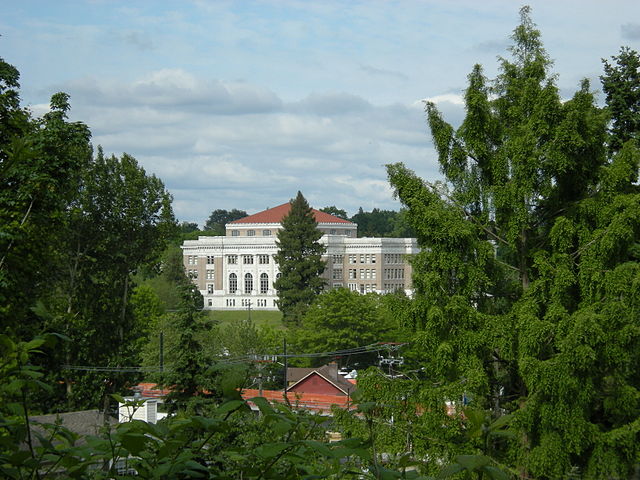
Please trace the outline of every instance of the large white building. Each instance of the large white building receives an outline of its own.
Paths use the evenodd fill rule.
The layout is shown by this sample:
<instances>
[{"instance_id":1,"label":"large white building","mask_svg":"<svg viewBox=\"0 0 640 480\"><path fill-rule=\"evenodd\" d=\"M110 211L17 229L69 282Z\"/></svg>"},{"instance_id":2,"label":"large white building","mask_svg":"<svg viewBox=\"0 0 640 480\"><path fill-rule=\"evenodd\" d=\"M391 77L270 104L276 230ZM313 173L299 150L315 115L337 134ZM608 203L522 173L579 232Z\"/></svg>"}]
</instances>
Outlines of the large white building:
<instances>
[{"instance_id":1,"label":"large white building","mask_svg":"<svg viewBox=\"0 0 640 480\"><path fill-rule=\"evenodd\" d=\"M198 286L205 299L205 308L218 310L251 308L261 310L277 310L277 296L274 283L279 274L278 266L275 262L277 231L281 228L281 220L290 211L290 202L226 224L226 236L201 236L196 240L185 241L183 245L184 265L188 274ZM409 238L357 238L357 224L314 209L313 212L319 228L324 234L320 241L327 247L323 257L327 265L323 275L327 289L344 287L364 294L370 292L386 293L401 290L411 295L411 267L406 258L418 252L416 240Z\"/></svg>"}]
</instances>

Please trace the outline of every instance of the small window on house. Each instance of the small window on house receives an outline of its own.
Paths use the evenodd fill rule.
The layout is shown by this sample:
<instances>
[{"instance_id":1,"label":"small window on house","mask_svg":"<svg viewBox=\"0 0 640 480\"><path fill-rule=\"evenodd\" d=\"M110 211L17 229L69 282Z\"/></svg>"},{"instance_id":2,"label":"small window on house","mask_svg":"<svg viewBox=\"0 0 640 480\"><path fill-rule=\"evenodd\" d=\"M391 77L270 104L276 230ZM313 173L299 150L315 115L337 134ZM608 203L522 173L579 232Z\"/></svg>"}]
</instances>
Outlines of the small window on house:
<instances>
[{"instance_id":1,"label":"small window on house","mask_svg":"<svg viewBox=\"0 0 640 480\"><path fill-rule=\"evenodd\" d=\"M237 255L230 255L226 258L228 259L228 264L237 264Z\"/></svg>"},{"instance_id":2,"label":"small window on house","mask_svg":"<svg viewBox=\"0 0 640 480\"><path fill-rule=\"evenodd\" d=\"M232 230L231 233L232 236L238 236L240 235L240 231L238 230Z\"/></svg>"},{"instance_id":3,"label":"small window on house","mask_svg":"<svg viewBox=\"0 0 640 480\"><path fill-rule=\"evenodd\" d=\"M243 264L252 264L254 263L253 259L253 255L243 255Z\"/></svg>"},{"instance_id":4,"label":"small window on house","mask_svg":"<svg viewBox=\"0 0 640 480\"><path fill-rule=\"evenodd\" d=\"M255 230L247 230L247 236L255 236Z\"/></svg>"},{"instance_id":5,"label":"small window on house","mask_svg":"<svg viewBox=\"0 0 640 480\"><path fill-rule=\"evenodd\" d=\"M271 230L263 230L263 236L271 236Z\"/></svg>"},{"instance_id":6,"label":"small window on house","mask_svg":"<svg viewBox=\"0 0 640 480\"><path fill-rule=\"evenodd\" d=\"M237 289L237 276L234 272L229 275L229 292L233 294L234 293L236 293Z\"/></svg>"}]
</instances>

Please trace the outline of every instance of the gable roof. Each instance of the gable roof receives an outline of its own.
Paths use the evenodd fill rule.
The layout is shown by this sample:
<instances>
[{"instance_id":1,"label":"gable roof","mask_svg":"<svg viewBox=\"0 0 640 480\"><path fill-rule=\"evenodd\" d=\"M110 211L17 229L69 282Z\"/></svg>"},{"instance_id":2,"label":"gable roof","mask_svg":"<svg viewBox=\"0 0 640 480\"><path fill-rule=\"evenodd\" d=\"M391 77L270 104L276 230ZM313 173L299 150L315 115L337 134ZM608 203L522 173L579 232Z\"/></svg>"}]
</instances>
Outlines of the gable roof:
<instances>
[{"instance_id":1,"label":"gable roof","mask_svg":"<svg viewBox=\"0 0 640 480\"><path fill-rule=\"evenodd\" d=\"M340 390L346 395L348 395L350 391L354 391L354 385L337 372L337 366L329 364L318 368L296 368L288 369L287 374L288 381L294 382L291 385L286 387L286 391L290 390L302 382L307 378L314 374L319 376Z\"/></svg>"},{"instance_id":2,"label":"gable roof","mask_svg":"<svg viewBox=\"0 0 640 480\"><path fill-rule=\"evenodd\" d=\"M288 202L283 204L231 222L229 224L266 223L281 223L282 219L288 214L291 208L290 202ZM324 212L314 209L312 209L316 221L320 224L329 223L352 224L352 222Z\"/></svg>"}]
</instances>

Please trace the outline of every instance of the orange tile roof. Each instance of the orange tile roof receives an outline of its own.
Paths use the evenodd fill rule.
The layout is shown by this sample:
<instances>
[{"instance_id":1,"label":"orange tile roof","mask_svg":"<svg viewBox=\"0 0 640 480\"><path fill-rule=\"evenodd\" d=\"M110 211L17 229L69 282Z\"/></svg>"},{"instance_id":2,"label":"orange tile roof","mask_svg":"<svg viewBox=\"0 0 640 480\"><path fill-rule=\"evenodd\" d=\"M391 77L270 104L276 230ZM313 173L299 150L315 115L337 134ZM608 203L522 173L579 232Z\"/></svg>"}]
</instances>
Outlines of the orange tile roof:
<instances>
[{"instance_id":1,"label":"orange tile roof","mask_svg":"<svg viewBox=\"0 0 640 480\"><path fill-rule=\"evenodd\" d=\"M231 222L229 224L260 223L281 223L282 219L289 213L291 206L289 202L283 204ZM315 218L318 223L331 223L352 224L352 222L324 212L312 208Z\"/></svg>"}]
</instances>

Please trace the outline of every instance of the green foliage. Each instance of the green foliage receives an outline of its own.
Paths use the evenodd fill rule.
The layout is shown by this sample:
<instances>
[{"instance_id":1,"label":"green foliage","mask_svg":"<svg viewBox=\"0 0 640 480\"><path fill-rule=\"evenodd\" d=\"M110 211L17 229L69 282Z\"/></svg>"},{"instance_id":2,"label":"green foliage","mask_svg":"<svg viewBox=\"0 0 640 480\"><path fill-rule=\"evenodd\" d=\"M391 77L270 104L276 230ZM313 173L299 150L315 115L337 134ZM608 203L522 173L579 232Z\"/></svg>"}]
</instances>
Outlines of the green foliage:
<instances>
[{"instance_id":1,"label":"green foliage","mask_svg":"<svg viewBox=\"0 0 640 480\"><path fill-rule=\"evenodd\" d=\"M279 250L275 256L281 275L275 282L275 287L279 298L278 305L283 314L283 320L287 323L298 323L315 297L323 289L324 281L319 277L326 267L321 257L326 249L319 241L323 234L318 229L311 207L299 191L296 198L291 200L291 210L282 220L282 228L278 232L277 246Z\"/></svg>"},{"instance_id":2,"label":"green foliage","mask_svg":"<svg viewBox=\"0 0 640 480\"><path fill-rule=\"evenodd\" d=\"M601 76L602 87L606 97L607 109L611 117L609 149L614 153L618 152L626 141L633 140L636 146L640 145L640 57L637 52L627 47L621 47L619 55L611 57L612 64L603 59L605 75Z\"/></svg>"},{"instance_id":3,"label":"green foliage","mask_svg":"<svg viewBox=\"0 0 640 480\"><path fill-rule=\"evenodd\" d=\"M321 208L320 211L336 216L343 219L348 220L348 216L345 210L337 208L336 206L326 206L328 207Z\"/></svg>"},{"instance_id":4,"label":"green foliage","mask_svg":"<svg viewBox=\"0 0 640 480\"><path fill-rule=\"evenodd\" d=\"M640 195L637 183L640 154L632 141L607 157L606 115L597 106L586 81L569 101L562 102L549 69L550 62L526 7L521 10L521 23L513 33L512 59L500 59L500 74L492 81L484 77L481 66L473 67L465 95L467 116L458 130L446 123L434 104L426 104L428 120L446 183L426 183L400 164L387 166L390 181L401 201L408 207L408 216L422 249L413 261L416 297L406 323L415 329L415 343L407 357L422 371L431 393L454 402L464 396L477 408L490 411L493 419L512 412L520 441L499 443L490 455L535 478L560 478L575 472L587 478L627 478L638 464L638 426L640 379L631 365L639 364L637 302L631 293L639 282ZM489 464L484 460L459 457L449 473L476 470ZM452 445L454 440L437 427L427 434ZM606 72L610 78L622 63Z\"/></svg>"},{"instance_id":5,"label":"green foliage","mask_svg":"<svg viewBox=\"0 0 640 480\"><path fill-rule=\"evenodd\" d=\"M185 276L180 285L181 303L175 318L175 328L177 332L177 338L174 344L170 345L168 371L163 374L161 383L170 388L172 392L166 397L171 412L183 412L202 414L221 397L213 363L213 357L206 352L201 341L201 333L211 328L211 324L205 323L202 311L203 299L197 287Z\"/></svg>"},{"instance_id":6,"label":"green foliage","mask_svg":"<svg viewBox=\"0 0 640 480\"><path fill-rule=\"evenodd\" d=\"M229 211L222 209L216 209L211 214L204 226L204 230L205 232L209 231L215 235L225 235L225 225L235 220L246 217L247 213L243 210L233 209Z\"/></svg>"},{"instance_id":7,"label":"green foliage","mask_svg":"<svg viewBox=\"0 0 640 480\"><path fill-rule=\"evenodd\" d=\"M361 295L356 292L341 288L328 291L323 293L317 297L304 316L299 326L293 330L293 348L298 351L307 353L320 352L330 352L373 344L382 341L394 340L391 336L392 326L381 301L381 296L375 294ZM318 358L316 364L321 365L327 362L328 358ZM363 357L358 360L366 361Z\"/></svg>"},{"instance_id":8,"label":"green foliage","mask_svg":"<svg viewBox=\"0 0 640 480\"><path fill-rule=\"evenodd\" d=\"M371 212L366 212L360 207L359 211L348 220L358 224L358 237L413 237L410 225L406 220L404 210L399 212L387 210L381 210L377 208L373 208Z\"/></svg>"}]
</instances>

